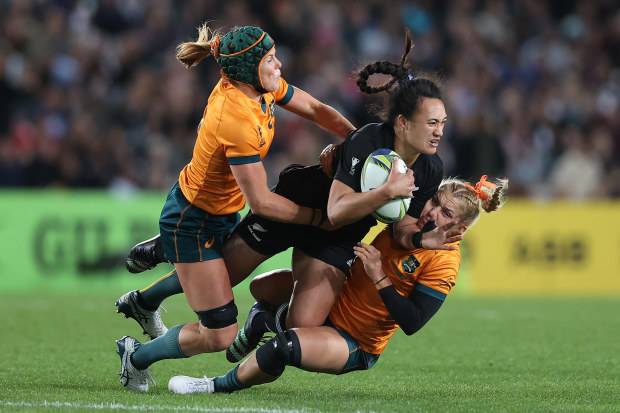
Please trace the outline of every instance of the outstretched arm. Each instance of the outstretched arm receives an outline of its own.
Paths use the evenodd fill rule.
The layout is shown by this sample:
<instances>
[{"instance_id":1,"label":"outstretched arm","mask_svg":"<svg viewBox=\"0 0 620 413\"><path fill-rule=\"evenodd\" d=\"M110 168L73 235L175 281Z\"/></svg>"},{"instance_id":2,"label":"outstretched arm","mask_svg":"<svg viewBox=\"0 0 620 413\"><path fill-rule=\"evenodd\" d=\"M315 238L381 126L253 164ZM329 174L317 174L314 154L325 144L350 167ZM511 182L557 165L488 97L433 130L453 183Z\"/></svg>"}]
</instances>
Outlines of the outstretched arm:
<instances>
[{"instance_id":1,"label":"outstretched arm","mask_svg":"<svg viewBox=\"0 0 620 413\"><path fill-rule=\"evenodd\" d=\"M286 105L282 107L302 117L312 121L327 131L344 139L350 131L355 129L352 123L347 120L342 114L332 107L321 102L306 92L295 87L293 95L291 99Z\"/></svg>"}]
</instances>

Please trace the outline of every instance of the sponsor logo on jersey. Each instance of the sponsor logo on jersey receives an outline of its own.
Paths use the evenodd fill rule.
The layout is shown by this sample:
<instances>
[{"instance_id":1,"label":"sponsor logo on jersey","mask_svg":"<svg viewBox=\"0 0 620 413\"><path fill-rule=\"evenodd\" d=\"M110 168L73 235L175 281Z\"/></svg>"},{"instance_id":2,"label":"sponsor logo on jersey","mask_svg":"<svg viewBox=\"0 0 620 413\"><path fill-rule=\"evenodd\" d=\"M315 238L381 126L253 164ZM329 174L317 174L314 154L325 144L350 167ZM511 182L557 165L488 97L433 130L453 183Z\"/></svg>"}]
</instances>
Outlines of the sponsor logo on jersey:
<instances>
[{"instance_id":1,"label":"sponsor logo on jersey","mask_svg":"<svg viewBox=\"0 0 620 413\"><path fill-rule=\"evenodd\" d=\"M350 171L349 170L350 175L354 175L355 174L355 170L356 166L359 162L359 159L355 157L353 157L351 163L352 163Z\"/></svg>"},{"instance_id":2,"label":"sponsor logo on jersey","mask_svg":"<svg viewBox=\"0 0 620 413\"><path fill-rule=\"evenodd\" d=\"M266 143L265 139L264 138L262 133L262 129L260 125L258 125L259 141L259 148L263 147Z\"/></svg>"},{"instance_id":3,"label":"sponsor logo on jersey","mask_svg":"<svg viewBox=\"0 0 620 413\"><path fill-rule=\"evenodd\" d=\"M354 258L351 258L353 259L348 259L350 260L346 261L347 266L350 268L351 268L352 264L353 266Z\"/></svg>"},{"instance_id":4,"label":"sponsor logo on jersey","mask_svg":"<svg viewBox=\"0 0 620 413\"><path fill-rule=\"evenodd\" d=\"M448 279L444 280L439 283L442 286L446 286L449 288L451 288L454 284L455 282L454 277L449 277Z\"/></svg>"},{"instance_id":5,"label":"sponsor logo on jersey","mask_svg":"<svg viewBox=\"0 0 620 413\"><path fill-rule=\"evenodd\" d=\"M274 118L275 114L275 99L271 101L269 105L269 114L268 127L269 129L273 129Z\"/></svg>"},{"instance_id":6,"label":"sponsor logo on jersey","mask_svg":"<svg viewBox=\"0 0 620 413\"><path fill-rule=\"evenodd\" d=\"M214 241L214 237L213 236L210 240L205 243L205 248L209 248L213 245Z\"/></svg>"}]
</instances>

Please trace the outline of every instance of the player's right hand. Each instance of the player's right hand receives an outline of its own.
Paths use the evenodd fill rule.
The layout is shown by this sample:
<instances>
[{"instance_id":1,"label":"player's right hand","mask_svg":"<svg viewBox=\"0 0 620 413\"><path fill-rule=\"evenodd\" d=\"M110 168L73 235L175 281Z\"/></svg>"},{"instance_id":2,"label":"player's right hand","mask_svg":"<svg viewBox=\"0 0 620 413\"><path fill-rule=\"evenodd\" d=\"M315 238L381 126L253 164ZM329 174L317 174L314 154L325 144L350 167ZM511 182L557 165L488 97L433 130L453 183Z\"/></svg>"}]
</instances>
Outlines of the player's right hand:
<instances>
[{"instance_id":1,"label":"player's right hand","mask_svg":"<svg viewBox=\"0 0 620 413\"><path fill-rule=\"evenodd\" d=\"M400 159L396 158L387 180L384 185L388 185L390 197L393 199L401 197L407 197L411 198L413 196L413 192L415 188L415 180L412 169L408 168L407 169L406 173L399 172L397 162L405 162Z\"/></svg>"}]
</instances>

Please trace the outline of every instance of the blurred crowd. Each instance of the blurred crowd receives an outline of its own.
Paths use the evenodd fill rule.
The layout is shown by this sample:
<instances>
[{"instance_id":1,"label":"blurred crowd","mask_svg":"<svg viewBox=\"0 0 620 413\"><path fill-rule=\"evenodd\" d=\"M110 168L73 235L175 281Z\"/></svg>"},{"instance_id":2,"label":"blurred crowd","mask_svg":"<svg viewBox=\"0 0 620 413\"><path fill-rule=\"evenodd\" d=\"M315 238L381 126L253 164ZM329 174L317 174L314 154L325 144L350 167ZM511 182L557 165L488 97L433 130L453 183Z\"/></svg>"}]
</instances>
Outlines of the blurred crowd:
<instances>
[{"instance_id":1,"label":"blurred crowd","mask_svg":"<svg viewBox=\"0 0 620 413\"><path fill-rule=\"evenodd\" d=\"M415 46L408 60L415 73L434 72L444 79L448 122L439 148L447 175L476 179L483 174L509 177L513 195L545 199L574 199L616 198L620 196L620 14L617 0L390 0L184 0L0 0L0 187L108 188L114 191L169 188L191 156L197 127L209 93L220 77L219 66L210 58L188 70L175 60L175 48L181 41L196 40L198 26L208 20L211 27L228 30L236 25L258 25L275 39L284 79L343 112L357 127L378 119L367 110L382 101L360 93L355 83L355 71L376 60L398 61L404 50L404 27L412 30ZM313 164L324 145L339 141L316 126L281 109L276 114L276 138L265 163L272 184L283 166L293 162Z\"/></svg>"}]
</instances>

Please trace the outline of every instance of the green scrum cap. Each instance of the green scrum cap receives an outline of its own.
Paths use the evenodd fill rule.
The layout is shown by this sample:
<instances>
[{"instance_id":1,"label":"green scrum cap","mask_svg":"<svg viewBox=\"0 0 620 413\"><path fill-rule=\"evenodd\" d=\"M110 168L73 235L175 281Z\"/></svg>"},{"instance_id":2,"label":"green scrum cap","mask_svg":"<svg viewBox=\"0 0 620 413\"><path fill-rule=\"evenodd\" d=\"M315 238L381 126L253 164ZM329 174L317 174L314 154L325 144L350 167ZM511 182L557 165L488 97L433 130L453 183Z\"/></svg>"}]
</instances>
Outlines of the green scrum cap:
<instances>
[{"instance_id":1,"label":"green scrum cap","mask_svg":"<svg viewBox=\"0 0 620 413\"><path fill-rule=\"evenodd\" d=\"M259 73L259 66L261 61L268 52L273 48L275 43L271 37L260 28L251 26L244 26L230 31L220 40L218 62L226 76L233 80L251 85L259 92L264 93L265 91L261 83Z\"/></svg>"}]
</instances>

